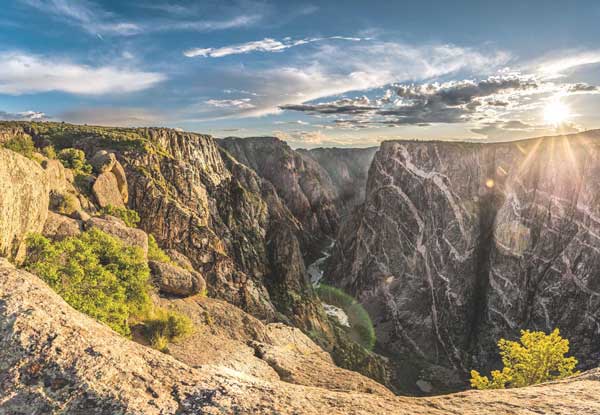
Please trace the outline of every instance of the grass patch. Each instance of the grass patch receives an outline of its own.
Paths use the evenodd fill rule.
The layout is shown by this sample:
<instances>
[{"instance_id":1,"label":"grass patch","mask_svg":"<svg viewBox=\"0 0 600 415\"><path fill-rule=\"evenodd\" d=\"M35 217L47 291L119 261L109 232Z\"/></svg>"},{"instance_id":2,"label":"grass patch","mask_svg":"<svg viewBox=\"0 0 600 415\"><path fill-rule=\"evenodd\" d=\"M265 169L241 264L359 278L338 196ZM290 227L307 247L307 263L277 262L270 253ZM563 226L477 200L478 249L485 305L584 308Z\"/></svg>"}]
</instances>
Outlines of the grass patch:
<instances>
[{"instance_id":1,"label":"grass patch","mask_svg":"<svg viewBox=\"0 0 600 415\"><path fill-rule=\"evenodd\" d=\"M152 234L148 234L148 259L154 261L165 263L173 263L172 259L159 247L155 238Z\"/></svg>"},{"instance_id":2,"label":"grass patch","mask_svg":"<svg viewBox=\"0 0 600 415\"><path fill-rule=\"evenodd\" d=\"M144 335L151 346L163 352L168 352L168 343L179 340L191 334L193 327L189 318L176 312L160 308L156 308L150 317L145 320L144 325Z\"/></svg>"}]
</instances>

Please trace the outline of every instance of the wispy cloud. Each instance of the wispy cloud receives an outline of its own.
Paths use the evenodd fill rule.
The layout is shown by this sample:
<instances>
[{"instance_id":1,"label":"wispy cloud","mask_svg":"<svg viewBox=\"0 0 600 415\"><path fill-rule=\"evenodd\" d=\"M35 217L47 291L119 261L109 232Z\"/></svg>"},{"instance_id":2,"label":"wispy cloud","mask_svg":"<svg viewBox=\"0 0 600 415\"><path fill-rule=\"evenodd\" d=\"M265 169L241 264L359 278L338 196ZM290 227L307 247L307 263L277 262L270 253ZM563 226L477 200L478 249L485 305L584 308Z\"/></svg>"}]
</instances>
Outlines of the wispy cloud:
<instances>
[{"instance_id":1,"label":"wispy cloud","mask_svg":"<svg viewBox=\"0 0 600 415\"><path fill-rule=\"evenodd\" d=\"M229 100L230 99L219 100L213 99L205 101L205 103L211 106L219 108L233 108L246 109L250 109L255 107L251 102L250 98L245 98L241 99Z\"/></svg>"},{"instance_id":2,"label":"wispy cloud","mask_svg":"<svg viewBox=\"0 0 600 415\"><path fill-rule=\"evenodd\" d=\"M190 13L189 7L170 5L162 5L165 11L176 11L181 12L187 10L184 19L182 13L176 18L165 17L142 21L123 20L116 15L87 0L21 0L22 2L43 12L65 20L69 23L77 26L86 32L101 37L105 35L113 35L128 36L146 33L168 31L194 31L205 32L252 26L262 19L261 13L245 13L218 20L205 20L195 18L194 13Z\"/></svg>"},{"instance_id":3,"label":"wispy cloud","mask_svg":"<svg viewBox=\"0 0 600 415\"><path fill-rule=\"evenodd\" d=\"M563 52L560 57L554 58L548 58L537 64L537 69L539 73L547 77L552 78L563 76L567 71L586 65L600 64L600 50L591 50L589 51L584 51L568 53Z\"/></svg>"},{"instance_id":4,"label":"wispy cloud","mask_svg":"<svg viewBox=\"0 0 600 415\"><path fill-rule=\"evenodd\" d=\"M184 51L183 54L187 57L207 57L218 58L232 55L245 54L253 52L281 52L290 48L311 43L329 40L337 40L356 41L367 40L359 38L353 37L332 36L324 38L309 38L294 40L290 38L286 38L280 41L270 38L264 38L263 40L255 41L217 48L196 48Z\"/></svg>"},{"instance_id":5,"label":"wispy cloud","mask_svg":"<svg viewBox=\"0 0 600 415\"><path fill-rule=\"evenodd\" d=\"M23 94L56 91L86 95L117 94L138 91L149 88L167 78L163 74L154 72L145 72L131 69L108 66L92 67L58 59L28 54L21 52L2 52L0 56L0 61L4 63L0 66L0 94L19 95Z\"/></svg>"},{"instance_id":6,"label":"wispy cloud","mask_svg":"<svg viewBox=\"0 0 600 415\"><path fill-rule=\"evenodd\" d=\"M111 34L120 35L131 35L139 33L143 30L138 24L127 21L121 21L114 15L85 0L20 0L24 3L37 9L42 12L62 18L69 22L78 26L85 31L95 35Z\"/></svg>"},{"instance_id":7,"label":"wispy cloud","mask_svg":"<svg viewBox=\"0 0 600 415\"><path fill-rule=\"evenodd\" d=\"M74 123L85 123L97 125L114 126L128 126L133 127L137 126L158 125L162 125L161 115L153 111L143 108L121 107L86 107L66 111L59 114L55 118ZM169 117L163 111L162 115Z\"/></svg>"}]
</instances>

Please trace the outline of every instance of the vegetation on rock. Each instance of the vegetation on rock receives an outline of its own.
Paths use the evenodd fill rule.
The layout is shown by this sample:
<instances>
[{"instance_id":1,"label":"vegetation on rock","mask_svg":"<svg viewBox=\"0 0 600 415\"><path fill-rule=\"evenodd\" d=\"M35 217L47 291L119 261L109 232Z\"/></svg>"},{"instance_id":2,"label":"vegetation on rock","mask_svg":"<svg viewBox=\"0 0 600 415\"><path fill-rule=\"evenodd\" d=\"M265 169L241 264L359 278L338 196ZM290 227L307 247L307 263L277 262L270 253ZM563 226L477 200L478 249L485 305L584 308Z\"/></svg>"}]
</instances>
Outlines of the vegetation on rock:
<instances>
[{"instance_id":1,"label":"vegetation on rock","mask_svg":"<svg viewBox=\"0 0 600 415\"><path fill-rule=\"evenodd\" d=\"M134 210L126 208L118 207L109 205L101 209L101 213L113 216L119 218L129 227L136 227L140 221L140 217L138 213Z\"/></svg>"},{"instance_id":2,"label":"vegetation on rock","mask_svg":"<svg viewBox=\"0 0 600 415\"><path fill-rule=\"evenodd\" d=\"M156 261L166 263L171 263L173 262L169 256L159 247L154 236L150 233L148 236L148 259L152 261Z\"/></svg>"},{"instance_id":3,"label":"vegetation on rock","mask_svg":"<svg viewBox=\"0 0 600 415\"><path fill-rule=\"evenodd\" d=\"M7 149L13 151L22 155L28 158L33 159L33 155L36 150L34 143L32 139L29 135L15 135L14 137L4 143L2 146Z\"/></svg>"},{"instance_id":4,"label":"vegetation on rock","mask_svg":"<svg viewBox=\"0 0 600 415\"><path fill-rule=\"evenodd\" d=\"M532 385L548 381L559 379L576 374L575 369L578 362L575 358L566 356L569 350L569 341L561 337L558 328L548 335L540 331L521 330L520 343L503 339L499 340L498 345L504 367L501 371L497 370L491 371L491 380L486 376L481 376L477 370L471 370L471 387L479 389L500 389Z\"/></svg>"},{"instance_id":5,"label":"vegetation on rock","mask_svg":"<svg viewBox=\"0 0 600 415\"><path fill-rule=\"evenodd\" d=\"M168 352L168 343L185 337L191 333L193 329L191 321L188 317L173 311L160 308L156 308L144 322L144 335L151 346L163 352Z\"/></svg>"},{"instance_id":6,"label":"vegetation on rock","mask_svg":"<svg viewBox=\"0 0 600 415\"><path fill-rule=\"evenodd\" d=\"M86 162L85 153L81 150L73 148L65 148L58 153L58 158L64 166L64 167L72 169L79 174L89 174L92 172L92 168L90 164Z\"/></svg>"}]
</instances>

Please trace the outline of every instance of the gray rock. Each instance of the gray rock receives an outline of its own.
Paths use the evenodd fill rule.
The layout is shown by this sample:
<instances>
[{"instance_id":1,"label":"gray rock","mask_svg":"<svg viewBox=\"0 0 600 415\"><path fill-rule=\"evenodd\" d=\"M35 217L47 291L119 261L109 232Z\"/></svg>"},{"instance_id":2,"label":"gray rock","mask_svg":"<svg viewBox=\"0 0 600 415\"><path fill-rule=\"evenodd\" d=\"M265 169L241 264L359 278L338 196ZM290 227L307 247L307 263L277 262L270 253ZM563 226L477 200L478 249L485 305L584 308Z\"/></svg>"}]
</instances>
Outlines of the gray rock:
<instances>
[{"instance_id":1,"label":"gray rock","mask_svg":"<svg viewBox=\"0 0 600 415\"><path fill-rule=\"evenodd\" d=\"M53 212L49 212L42 232L44 236L54 240L61 240L69 237L78 236L82 231L82 225L80 221Z\"/></svg>"},{"instance_id":2,"label":"gray rock","mask_svg":"<svg viewBox=\"0 0 600 415\"><path fill-rule=\"evenodd\" d=\"M97 177L92 187L92 191L100 207L104 207L111 206L124 208L125 206L121 192L120 193L118 182L116 177L112 172L108 171L101 174Z\"/></svg>"},{"instance_id":3,"label":"gray rock","mask_svg":"<svg viewBox=\"0 0 600 415\"><path fill-rule=\"evenodd\" d=\"M191 272L194 268L189 258L175 249L166 249L165 252L178 266Z\"/></svg>"},{"instance_id":4,"label":"gray rock","mask_svg":"<svg viewBox=\"0 0 600 415\"><path fill-rule=\"evenodd\" d=\"M22 261L25 251L24 241L28 233L38 233L42 231L48 213L49 195L49 184L45 173L38 164L14 152L0 148L0 256L5 256L13 259L18 262Z\"/></svg>"},{"instance_id":5,"label":"gray rock","mask_svg":"<svg viewBox=\"0 0 600 415\"><path fill-rule=\"evenodd\" d=\"M144 231L126 226L124 222L118 218L107 215L100 217L94 217L88 220L85 224L85 229L97 228L121 240L127 245L140 247L147 257L148 249L148 236Z\"/></svg>"},{"instance_id":6,"label":"gray rock","mask_svg":"<svg viewBox=\"0 0 600 415\"><path fill-rule=\"evenodd\" d=\"M94 154L94 155L89 161L93 168L96 174L100 174L111 171L117 161L116 157L114 153L110 153L105 150L100 150Z\"/></svg>"},{"instance_id":7,"label":"gray rock","mask_svg":"<svg viewBox=\"0 0 600 415\"><path fill-rule=\"evenodd\" d=\"M203 292L206 288L206 284L201 274L194 271L189 271L178 266L173 265L156 261L149 261L149 265L156 285L162 293L185 297L197 294Z\"/></svg>"},{"instance_id":8,"label":"gray rock","mask_svg":"<svg viewBox=\"0 0 600 415\"><path fill-rule=\"evenodd\" d=\"M600 131L571 136L526 140L508 143L471 143L390 141L382 143L370 170L365 205L343 225L326 274L328 280L359 300L371 314L380 347L394 357L401 356L399 375L406 378L434 365L445 367L466 380L470 368L487 370L499 364L496 343L500 338L516 339L520 329L552 330L558 326L582 368L596 367L600 361L600 334L595 316L600 308L600 238ZM433 387L441 387L432 378Z\"/></svg>"}]
</instances>

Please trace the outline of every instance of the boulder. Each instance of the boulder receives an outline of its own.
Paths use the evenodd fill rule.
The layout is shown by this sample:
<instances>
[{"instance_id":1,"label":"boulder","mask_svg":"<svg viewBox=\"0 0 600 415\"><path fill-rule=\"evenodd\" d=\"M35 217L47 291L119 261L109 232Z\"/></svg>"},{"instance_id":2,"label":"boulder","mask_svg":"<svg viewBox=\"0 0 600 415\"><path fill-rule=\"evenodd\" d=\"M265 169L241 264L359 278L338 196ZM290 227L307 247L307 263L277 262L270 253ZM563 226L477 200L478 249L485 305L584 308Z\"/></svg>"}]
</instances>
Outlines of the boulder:
<instances>
[{"instance_id":1,"label":"boulder","mask_svg":"<svg viewBox=\"0 0 600 415\"><path fill-rule=\"evenodd\" d=\"M174 249L166 249L165 252L178 266L189 271L195 270L189 258L185 255Z\"/></svg>"},{"instance_id":2,"label":"boulder","mask_svg":"<svg viewBox=\"0 0 600 415\"><path fill-rule=\"evenodd\" d=\"M92 191L100 207L104 207L111 206L124 208L125 207L116 176L111 171L105 172L99 175L92 186Z\"/></svg>"},{"instance_id":3,"label":"boulder","mask_svg":"<svg viewBox=\"0 0 600 415\"><path fill-rule=\"evenodd\" d=\"M85 224L86 229L96 228L121 240L127 245L140 247L147 257L148 249L148 236L143 230L127 227L123 221L113 216L106 215L102 217L94 217L88 220Z\"/></svg>"},{"instance_id":4,"label":"boulder","mask_svg":"<svg viewBox=\"0 0 600 415\"><path fill-rule=\"evenodd\" d=\"M156 285L162 293L185 297L197 294L203 292L206 288L206 284L201 274L194 271L189 271L178 266L173 265L156 261L149 261L149 265Z\"/></svg>"},{"instance_id":5,"label":"boulder","mask_svg":"<svg viewBox=\"0 0 600 415\"><path fill-rule=\"evenodd\" d=\"M82 230L81 222L63 215L52 212L49 212L42 232L44 236L54 240L61 240L70 237L76 236L80 234Z\"/></svg>"},{"instance_id":6,"label":"boulder","mask_svg":"<svg viewBox=\"0 0 600 415\"><path fill-rule=\"evenodd\" d=\"M49 195L49 188L47 176L38 164L12 151L0 149L0 256L6 256L18 262L22 260L25 253L24 241L28 233L38 233L42 231L48 213Z\"/></svg>"},{"instance_id":7,"label":"boulder","mask_svg":"<svg viewBox=\"0 0 600 415\"><path fill-rule=\"evenodd\" d=\"M100 174L111 171L117 161L114 153L110 153L104 150L100 150L94 154L94 155L89 161L93 168L96 174Z\"/></svg>"},{"instance_id":8,"label":"boulder","mask_svg":"<svg viewBox=\"0 0 600 415\"><path fill-rule=\"evenodd\" d=\"M116 161L111 171L114 174L117 181L117 186L123 200L126 204L128 201L128 188L126 174L124 169L120 163Z\"/></svg>"}]
</instances>

